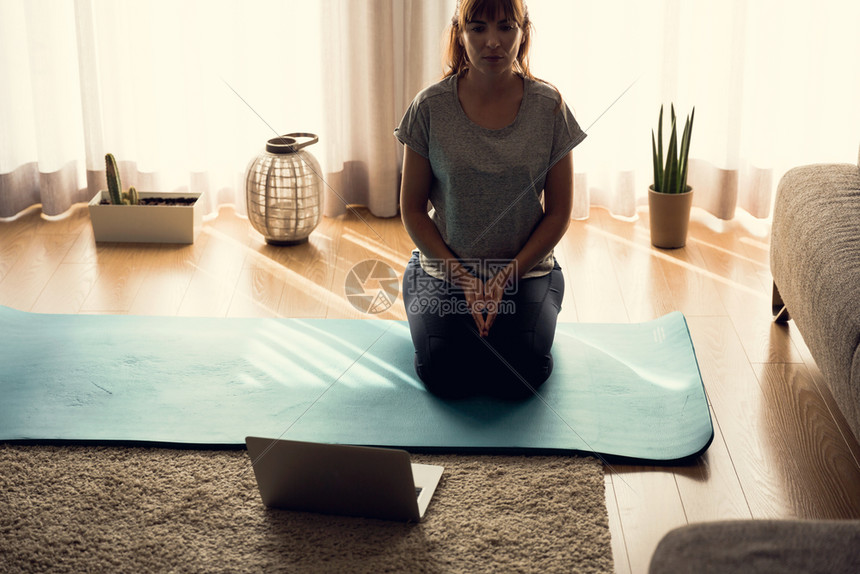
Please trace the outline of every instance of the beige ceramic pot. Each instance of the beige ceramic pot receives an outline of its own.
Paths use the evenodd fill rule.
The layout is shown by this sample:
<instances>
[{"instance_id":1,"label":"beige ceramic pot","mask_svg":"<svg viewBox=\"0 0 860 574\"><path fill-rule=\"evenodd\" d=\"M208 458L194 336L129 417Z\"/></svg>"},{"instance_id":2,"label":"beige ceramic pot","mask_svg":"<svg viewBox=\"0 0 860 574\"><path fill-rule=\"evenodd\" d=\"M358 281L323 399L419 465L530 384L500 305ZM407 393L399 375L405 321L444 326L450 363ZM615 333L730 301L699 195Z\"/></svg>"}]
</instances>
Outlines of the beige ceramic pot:
<instances>
[{"instance_id":1,"label":"beige ceramic pot","mask_svg":"<svg viewBox=\"0 0 860 574\"><path fill-rule=\"evenodd\" d=\"M686 192L679 194L672 194L656 192L652 185L649 189L649 211L651 242L653 246L667 249L683 247L686 242L693 192L690 186L686 187Z\"/></svg>"}]
</instances>

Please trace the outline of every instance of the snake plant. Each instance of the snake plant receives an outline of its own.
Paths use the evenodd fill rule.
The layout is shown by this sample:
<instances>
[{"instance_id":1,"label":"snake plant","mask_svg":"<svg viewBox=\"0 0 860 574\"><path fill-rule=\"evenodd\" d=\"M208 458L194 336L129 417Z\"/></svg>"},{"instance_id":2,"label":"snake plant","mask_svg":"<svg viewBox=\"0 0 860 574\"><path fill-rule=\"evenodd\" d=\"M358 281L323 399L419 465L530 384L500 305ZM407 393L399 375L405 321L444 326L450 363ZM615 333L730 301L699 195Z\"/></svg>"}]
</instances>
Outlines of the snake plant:
<instances>
[{"instance_id":1,"label":"snake plant","mask_svg":"<svg viewBox=\"0 0 860 574\"><path fill-rule=\"evenodd\" d=\"M690 142L695 109L692 109L691 114L687 116L680 144L678 145L676 119L674 105L671 106L671 132L664 160L663 145L663 106L661 105L658 123L658 130L656 138L652 129L652 148L654 179L653 187L656 192L678 194L686 191Z\"/></svg>"}]
</instances>

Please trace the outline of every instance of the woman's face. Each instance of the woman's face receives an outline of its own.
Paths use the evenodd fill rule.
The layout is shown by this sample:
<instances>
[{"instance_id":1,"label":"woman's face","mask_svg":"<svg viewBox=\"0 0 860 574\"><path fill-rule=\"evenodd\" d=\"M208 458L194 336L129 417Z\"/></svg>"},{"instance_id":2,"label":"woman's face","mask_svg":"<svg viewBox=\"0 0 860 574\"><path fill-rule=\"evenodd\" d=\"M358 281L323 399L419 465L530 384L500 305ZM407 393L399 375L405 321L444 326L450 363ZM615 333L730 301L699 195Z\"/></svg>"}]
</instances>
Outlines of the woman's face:
<instances>
[{"instance_id":1,"label":"woman's face","mask_svg":"<svg viewBox=\"0 0 860 574\"><path fill-rule=\"evenodd\" d=\"M499 10L492 18L486 13L473 20L467 22L462 33L460 40L466 51L471 69L489 75L496 75L508 72L512 69L523 39L523 32L514 20L507 19L503 11Z\"/></svg>"}]
</instances>

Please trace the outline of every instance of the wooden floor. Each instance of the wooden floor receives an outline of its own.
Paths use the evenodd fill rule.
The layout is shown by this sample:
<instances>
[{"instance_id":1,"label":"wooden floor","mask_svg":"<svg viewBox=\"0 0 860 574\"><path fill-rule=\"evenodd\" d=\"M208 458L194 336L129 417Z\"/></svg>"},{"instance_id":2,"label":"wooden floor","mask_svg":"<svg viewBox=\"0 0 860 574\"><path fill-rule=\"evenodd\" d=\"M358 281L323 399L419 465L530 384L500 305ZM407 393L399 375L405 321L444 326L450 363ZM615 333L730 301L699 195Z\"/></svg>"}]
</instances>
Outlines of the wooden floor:
<instances>
[{"instance_id":1,"label":"wooden floor","mask_svg":"<svg viewBox=\"0 0 860 574\"><path fill-rule=\"evenodd\" d=\"M646 215L635 222L618 221L596 208L587 221L574 221L557 251L567 285L561 321L638 323L678 309L687 316L711 406L715 428L715 441L696 465L677 467L607 466L606 475L607 500L617 572L644 573L657 542L668 530L687 523L740 518L860 518L860 447L843 420L794 324L778 325L771 323L767 225L756 222L720 222L694 212L687 248L663 252L650 247ZM23 310L44 313L117 313L196 316L365 317L344 296L344 282L351 267L364 260L382 260L401 275L413 245L398 219L378 219L360 210L335 219L324 219L307 244L290 248L273 248L228 206L207 223L193 246L95 244L84 204L60 221L45 221L35 209L12 222L0 222L0 304ZM377 318L405 319L401 298Z\"/></svg>"}]
</instances>

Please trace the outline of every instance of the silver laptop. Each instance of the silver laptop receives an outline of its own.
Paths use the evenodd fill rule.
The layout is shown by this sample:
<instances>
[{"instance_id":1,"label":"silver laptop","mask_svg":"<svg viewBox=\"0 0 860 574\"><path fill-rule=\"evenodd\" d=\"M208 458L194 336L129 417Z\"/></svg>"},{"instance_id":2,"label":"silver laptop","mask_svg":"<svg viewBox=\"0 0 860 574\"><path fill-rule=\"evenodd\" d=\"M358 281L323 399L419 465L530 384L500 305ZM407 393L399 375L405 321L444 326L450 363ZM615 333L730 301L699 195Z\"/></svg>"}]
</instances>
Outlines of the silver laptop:
<instances>
[{"instance_id":1,"label":"silver laptop","mask_svg":"<svg viewBox=\"0 0 860 574\"><path fill-rule=\"evenodd\" d=\"M248 436L246 442L262 500L265 506L284 509L392 520L418 522L423 517L443 472L442 466L411 463L409 453L399 449L338 445L282 440Z\"/></svg>"}]
</instances>

